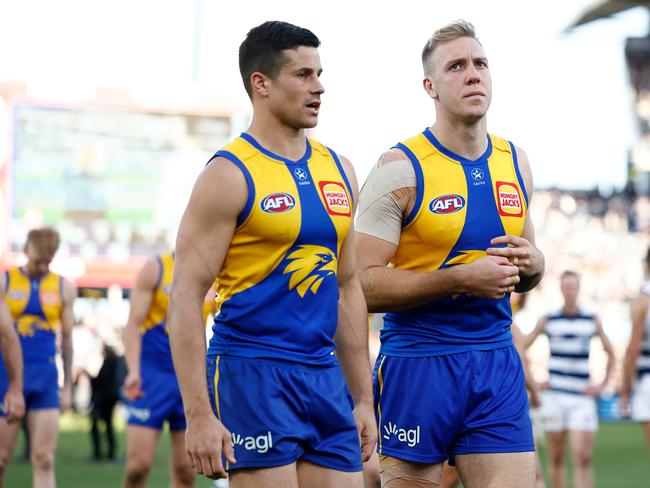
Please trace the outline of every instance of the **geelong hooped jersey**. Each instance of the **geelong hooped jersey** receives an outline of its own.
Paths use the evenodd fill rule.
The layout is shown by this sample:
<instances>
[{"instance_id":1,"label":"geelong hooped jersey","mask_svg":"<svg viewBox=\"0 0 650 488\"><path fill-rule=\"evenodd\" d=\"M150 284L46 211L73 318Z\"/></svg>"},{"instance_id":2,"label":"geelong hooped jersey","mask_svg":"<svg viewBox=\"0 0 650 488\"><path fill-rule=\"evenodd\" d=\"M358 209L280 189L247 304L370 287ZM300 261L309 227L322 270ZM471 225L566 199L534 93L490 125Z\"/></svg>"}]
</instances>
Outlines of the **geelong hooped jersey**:
<instances>
[{"instance_id":1,"label":"geelong hooped jersey","mask_svg":"<svg viewBox=\"0 0 650 488\"><path fill-rule=\"evenodd\" d=\"M62 277L51 272L46 275L39 277L30 277L23 268L11 268L5 272L5 298L22 346L23 359L26 364L52 360L56 353L56 334L59 329L64 300L63 296L64 290Z\"/></svg>"},{"instance_id":2,"label":"geelong hooped jersey","mask_svg":"<svg viewBox=\"0 0 650 488\"><path fill-rule=\"evenodd\" d=\"M589 357L591 340L597 332L597 324L594 314L583 313L568 315L560 311L547 317L544 332L548 336L550 350L549 367L549 389L556 391L578 394L582 394L589 385Z\"/></svg>"},{"instance_id":3,"label":"geelong hooped jersey","mask_svg":"<svg viewBox=\"0 0 650 488\"><path fill-rule=\"evenodd\" d=\"M159 266L159 277L145 321L139 327L142 338L141 361L147 362L154 365L158 369L168 371L174 371L169 340L169 336L166 321L174 264L174 253L160 254L157 258ZM215 297L209 295L205 298L203 314L204 322L215 307Z\"/></svg>"},{"instance_id":4,"label":"geelong hooped jersey","mask_svg":"<svg viewBox=\"0 0 650 488\"><path fill-rule=\"evenodd\" d=\"M521 236L526 216L528 200L524 183L520 173L514 146L505 140L488 134L487 151L476 160L468 160L446 149L427 128L424 132L396 146L408 156L414 166L417 182L416 203L403 224L399 246L391 264L395 268L422 272L468 264L485 256L492 238L507 234ZM408 311L386 314L381 334L382 354L392 356L427 356L501 347L511 343L510 328L512 317L508 294L500 300L477 298L462 294L437 300Z\"/></svg>"},{"instance_id":5,"label":"geelong hooped jersey","mask_svg":"<svg viewBox=\"0 0 650 488\"><path fill-rule=\"evenodd\" d=\"M650 313L646 318L641 353L639 356L637 364L637 369L639 377L650 376ZM650 295L650 281L648 281L643 284L641 291L646 295Z\"/></svg>"},{"instance_id":6,"label":"geelong hooped jersey","mask_svg":"<svg viewBox=\"0 0 650 488\"><path fill-rule=\"evenodd\" d=\"M249 135L245 133L214 155L228 159L244 173L248 187L248 197L218 278L218 311L208 354L275 359L317 365L335 364L333 338L338 320L338 284L337 275L339 252L349 229L352 212L352 193L344 171L336 154L318 142L307 138L305 156L294 162L269 152Z\"/></svg>"}]
</instances>

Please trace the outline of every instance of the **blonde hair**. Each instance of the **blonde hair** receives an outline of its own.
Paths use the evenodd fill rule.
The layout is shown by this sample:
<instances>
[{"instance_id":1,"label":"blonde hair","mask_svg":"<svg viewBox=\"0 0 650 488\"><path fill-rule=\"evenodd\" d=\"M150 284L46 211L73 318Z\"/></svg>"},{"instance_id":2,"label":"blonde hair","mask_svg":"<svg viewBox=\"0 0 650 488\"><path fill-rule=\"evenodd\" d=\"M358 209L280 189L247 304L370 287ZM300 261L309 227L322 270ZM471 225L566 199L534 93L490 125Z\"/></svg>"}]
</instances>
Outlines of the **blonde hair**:
<instances>
[{"instance_id":1,"label":"blonde hair","mask_svg":"<svg viewBox=\"0 0 650 488\"><path fill-rule=\"evenodd\" d=\"M27 238L26 246L31 245L37 250L50 256L54 256L60 244L60 235L56 229L49 227L44 228L34 229L29 231Z\"/></svg>"},{"instance_id":2,"label":"blonde hair","mask_svg":"<svg viewBox=\"0 0 650 488\"><path fill-rule=\"evenodd\" d=\"M422 63L425 74L429 73L429 64L434 51L441 44L463 37L468 37L476 40L480 45L480 42L476 36L476 32L473 24L463 19L459 19L453 21L437 30L426 43L422 52Z\"/></svg>"}]
</instances>

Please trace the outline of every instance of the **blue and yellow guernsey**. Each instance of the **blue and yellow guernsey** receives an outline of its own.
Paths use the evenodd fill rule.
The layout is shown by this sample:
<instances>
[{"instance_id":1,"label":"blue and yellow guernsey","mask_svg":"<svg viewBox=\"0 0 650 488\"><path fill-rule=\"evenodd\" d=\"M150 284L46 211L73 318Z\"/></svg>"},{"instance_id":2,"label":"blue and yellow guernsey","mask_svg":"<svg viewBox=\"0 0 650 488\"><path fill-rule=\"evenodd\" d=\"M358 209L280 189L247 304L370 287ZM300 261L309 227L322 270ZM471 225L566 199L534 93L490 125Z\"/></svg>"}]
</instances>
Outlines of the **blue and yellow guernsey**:
<instances>
[{"instance_id":1,"label":"blue and yellow guernsey","mask_svg":"<svg viewBox=\"0 0 650 488\"><path fill-rule=\"evenodd\" d=\"M333 338L336 331L338 316L338 287L337 272L339 252L350 226L352 213L352 194L348 180L336 154L318 142L307 138L305 156L294 162L269 152L249 135L245 133L214 155L229 159L244 173L248 187L248 197L218 278L218 313L215 318L209 354L256 358L275 359L314 365L330 365L335 363Z\"/></svg>"},{"instance_id":2,"label":"blue and yellow guernsey","mask_svg":"<svg viewBox=\"0 0 650 488\"><path fill-rule=\"evenodd\" d=\"M174 371L171 353L168 330L166 326L167 311L169 303L171 285L174 266L174 253L165 253L156 257L159 265L159 274L157 283L145 321L138 327L142 338L141 361L149 363L159 370L166 371ZM215 305L215 297L209 294L205 297L203 313L204 324L207 319L208 315L214 311Z\"/></svg>"},{"instance_id":3,"label":"blue and yellow guernsey","mask_svg":"<svg viewBox=\"0 0 650 488\"><path fill-rule=\"evenodd\" d=\"M514 146L505 140L488 134L487 151L474 162L462 157L445 148L428 129L422 133L396 146L407 154L415 169L417 184L416 203L404 222L398 249L390 265L396 268L421 272L468 264L485 256L492 238L507 234L521 236L527 212L528 199L524 183L520 173ZM381 334L382 354L390 356L430 356L501 347L512 342L510 328L512 316L508 295L499 300L476 298L462 294L437 300L423 306L403 312L386 314Z\"/></svg>"},{"instance_id":4,"label":"blue and yellow guernsey","mask_svg":"<svg viewBox=\"0 0 650 488\"><path fill-rule=\"evenodd\" d=\"M23 268L11 268L5 272L5 298L21 343L23 358L26 366L45 361L52 361L56 353L56 335L61 323L61 318L64 300L63 295L64 291L63 278L52 272L40 277L30 277Z\"/></svg>"}]
</instances>

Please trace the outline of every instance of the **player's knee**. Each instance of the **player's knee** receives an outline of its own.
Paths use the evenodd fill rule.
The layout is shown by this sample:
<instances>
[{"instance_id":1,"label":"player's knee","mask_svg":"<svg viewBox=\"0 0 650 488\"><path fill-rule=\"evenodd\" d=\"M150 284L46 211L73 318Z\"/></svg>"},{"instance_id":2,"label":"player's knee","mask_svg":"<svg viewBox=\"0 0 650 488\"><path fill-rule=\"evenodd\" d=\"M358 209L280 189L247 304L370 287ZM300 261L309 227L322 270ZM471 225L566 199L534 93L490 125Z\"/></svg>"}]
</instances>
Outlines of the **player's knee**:
<instances>
[{"instance_id":1,"label":"player's knee","mask_svg":"<svg viewBox=\"0 0 650 488\"><path fill-rule=\"evenodd\" d=\"M562 452L555 452L550 455L550 462L553 466L558 467L562 466L564 463L564 453Z\"/></svg>"},{"instance_id":2,"label":"player's knee","mask_svg":"<svg viewBox=\"0 0 650 488\"><path fill-rule=\"evenodd\" d=\"M36 449L32 454L31 458L32 464L37 471L47 472L52 470L54 465L54 456L53 452L49 451Z\"/></svg>"},{"instance_id":3,"label":"player's knee","mask_svg":"<svg viewBox=\"0 0 650 488\"><path fill-rule=\"evenodd\" d=\"M9 463L10 456L8 451L4 450L0 450L0 476L3 474L7 467Z\"/></svg>"},{"instance_id":4,"label":"player's knee","mask_svg":"<svg viewBox=\"0 0 650 488\"><path fill-rule=\"evenodd\" d=\"M581 468L583 469L591 467L592 456L588 453L578 453L578 454L574 456L574 458L573 462L577 468Z\"/></svg>"},{"instance_id":5,"label":"player's knee","mask_svg":"<svg viewBox=\"0 0 650 488\"><path fill-rule=\"evenodd\" d=\"M127 461L126 472L125 478L127 482L127 486L134 485L138 485L142 483L147 477L151 468L151 463L141 458L132 458Z\"/></svg>"}]
</instances>

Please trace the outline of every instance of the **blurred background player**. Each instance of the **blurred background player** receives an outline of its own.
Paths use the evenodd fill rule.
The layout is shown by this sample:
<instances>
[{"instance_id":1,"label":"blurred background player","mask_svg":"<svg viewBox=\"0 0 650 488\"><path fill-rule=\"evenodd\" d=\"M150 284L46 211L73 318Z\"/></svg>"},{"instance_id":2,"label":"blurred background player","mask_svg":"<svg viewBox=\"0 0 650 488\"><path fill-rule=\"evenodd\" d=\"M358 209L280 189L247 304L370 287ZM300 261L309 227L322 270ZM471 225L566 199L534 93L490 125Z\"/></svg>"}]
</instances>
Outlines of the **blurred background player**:
<instances>
[{"instance_id":1,"label":"blurred background player","mask_svg":"<svg viewBox=\"0 0 650 488\"><path fill-rule=\"evenodd\" d=\"M573 468L574 488L589 488L594 486L594 476L591 462L598 421L596 398L607 383L615 365L615 353L598 317L583 310L579 305L580 277L575 271L564 271L560 278L560 287L564 302L562 309L558 312L541 317L533 330L524 340L527 349L542 332L548 336L550 350L549 369L549 391L542 396L542 414L548 439L550 463L550 480L552 488L562 488L566 486L565 447L568 437ZM608 358L605 379L598 385L591 384L589 359L591 339L599 336Z\"/></svg>"},{"instance_id":2,"label":"blurred background player","mask_svg":"<svg viewBox=\"0 0 650 488\"><path fill-rule=\"evenodd\" d=\"M172 361L166 320L170 289L174 265L174 253L169 252L148 260L140 272L130 296L130 313L124 333L125 354L128 372L124 384L124 395L127 400L128 423L127 432L127 460L124 486L128 488L142 487L146 485L147 478L154 461L156 446L165 420L169 424L172 452L171 466L172 487L177 488L193 486L194 474L185 451L184 434L186 425L181 396ZM203 312L204 325L208 315L214 311L215 295L212 289L205 297Z\"/></svg>"},{"instance_id":3,"label":"blurred background player","mask_svg":"<svg viewBox=\"0 0 650 488\"><path fill-rule=\"evenodd\" d=\"M104 423L107 444L106 459L112 461L116 459L116 443L113 424L113 411L120 398L120 393L126 370L124 357L118 355L113 347L103 344L103 354L104 358L97 376L90 379L92 392L91 397L92 408L90 413L91 417L91 436L93 448L93 459L99 461L103 459L101 446L100 423Z\"/></svg>"},{"instance_id":4,"label":"blurred background player","mask_svg":"<svg viewBox=\"0 0 650 488\"><path fill-rule=\"evenodd\" d=\"M650 272L650 248L648 248L644 261L646 280L631 307L632 330L624 361L624 376L621 394L621 409L624 416L630 416L642 425L649 448L650 448L650 318L648 314L650 306L650 280L648 276ZM634 395L630 410L630 397L634 387Z\"/></svg>"},{"instance_id":5,"label":"blurred background player","mask_svg":"<svg viewBox=\"0 0 650 488\"><path fill-rule=\"evenodd\" d=\"M33 487L38 488L55 487L54 458L58 437L60 410L66 411L71 405L72 393L72 380L71 375L72 353L73 302L76 296L76 288L63 278L48 269L59 246L60 238L56 230L48 228L30 230L24 249L27 259L25 266L8 269L2 278L6 301L20 339L24 364L24 379L23 384L33 472ZM7 459L11 454L20 427L19 423L9 424L0 420L0 459ZM64 376L63 389L60 396L57 366L55 360L57 349L57 335L60 331L61 337L61 351Z\"/></svg>"}]
</instances>

